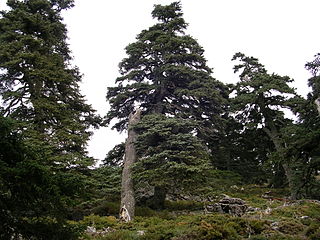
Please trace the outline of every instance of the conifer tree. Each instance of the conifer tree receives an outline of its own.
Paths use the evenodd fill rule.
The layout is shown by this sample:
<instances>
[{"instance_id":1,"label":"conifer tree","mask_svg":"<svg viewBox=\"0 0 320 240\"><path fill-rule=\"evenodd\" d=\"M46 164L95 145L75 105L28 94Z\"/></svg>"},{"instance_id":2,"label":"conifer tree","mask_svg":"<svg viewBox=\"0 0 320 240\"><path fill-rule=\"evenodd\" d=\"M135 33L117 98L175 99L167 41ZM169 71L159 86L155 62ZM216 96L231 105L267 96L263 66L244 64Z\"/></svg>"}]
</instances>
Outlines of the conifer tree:
<instances>
[{"instance_id":1,"label":"conifer tree","mask_svg":"<svg viewBox=\"0 0 320 240\"><path fill-rule=\"evenodd\" d=\"M159 205L163 202L165 194L165 187L160 183L171 177L168 175L171 170L163 172L163 178L156 182L153 174L158 174L156 169L143 168L154 161L153 168L161 169L168 165L168 161L184 172L195 167L197 161L190 164L191 158L198 159L201 154L188 156L188 148L203 151L203 146L207 148L214 144L222 133L224 122L221 116L225 112L223 108L227 94L224 85L211 77L212 70L206 65L203 48L199 45L195 39L185 33L187 25L182 17L181 3L175 2L167 6L155 5L152 15L158 22L147 30L143 30L137 37L136 42L129 44L126 48L127 57L119 63L121 77L116 79L117 86L108 88L107 99L110 104L110 109L106 117L106 122L110 123L113 118L117 120L113 127L119 131L127 130L128 118L131 112L138 108L142 109L142 120L138 130L144 129L146 135L150 141L138 140L140 159L140 173L151 173L143 175L159 190L154 193L160 198ZM158 145L153 143L152 139L162 136L161 131L168 135L175 134L180 134L180 141L175 147L180 148L182 143L186 136L192 137L185 144L186 149L181 149L181 155L175 159L159 155L170 152L170 141L177 141L178 139L169 138L161 140ZM183 174L179 174L180 179L184 178ZM174 126L167 126L171 122ZM161 129L161 127L168 127L168 129ZM177 123L181 120L181 126ZM201 144L201 148L195 146Z\"/></svg>"},{"instance_id":2,"label":"conifer tree","mask_svg":"<svg viewBox=\"0 0 320 240\"><path fill-rule=\"evenodd\" d=\"M8 214L5 224L9 224L6 229L13 229L17 234L21 233L25 238L50 239L73 239L65 221L68 211L81 197L85 193L84 172L88 171L88 166L93 164L93 159L86 156L85 147L91 133L90 127L97 127L101 119L95 115L93 108L85 102L84 97L80 94L79 83L81 79L81 75L76 67L72 66L70 51L66 42L67 34L66 26L62 22L61 12L73 6L73 0L7 0L9 10L0 12L0 87L2 124L8 122L14 122L14 129L2 132L3 141L6 147L0 154L0 164L1 172L0 176L1 194L1 214ZM17 135L17 140L12 137Z\"/></svg>"},{"instance_id":3,"label":"conifer tree","mask_svg":"<svg viewBox=\"0 0 320 240\"><path fill-rule=\"evenodd\" d=\"M320 54L317 54L314 60L306 64L306 69L308 69L312 75L308 82L311 89L311 91L304 102L298 106L296 111L299 113L299 117L294 128L293 128L285 134L287 144L287 148L285 152L286 157L289 158L294 159L294 165L296 170L296 174L300 180L297 185L297 190L301 196L311 198L319 199L320 181L315 177L319 174L320 166L320 120L319 107L320 85L320 77L319 73L320 65Z\"/></svg>"},{"instance_id":4,"label":"conifer tree","mask_svg":"<svg viewBox=\"0 0 320 240\"><path fill-rule=\"evenodd\" d=\"M9 0L7 3L11 10L1 12L0 27L0 91L4 108L1 114L19 120L31 147L35 146L40 147L41 154L46 153L51 165L60 168L65 168L85 166L93 164L91 159L85 157L85 147L91 133L88 129L92 126L97 126L99 119L94 115L94 111L90 105L86 104L84 98L80 93L79 84L81 76L77 68L71 65L72 58L66 41L67 37L67 30L62 21L61 11L73 7L73 1L35 0L20 1L16 0Z\"/></svg>"},{"instance_id":5,"label":"conifer tree","mask_svg":"<svg viewBox=\"0 0 320 240\"><path fill-rule=\"evenodd\" d=\"M235 88L235 96L233 103L236 119L242 123L245 128L262 129L273 143L275 148L275 159L280 163L283 168L290 187L291 194L291 198L295 199L298 197L297 186L297 181L295 174L295 169L291 164L291 159L285 158L284 154L287 144L283 132L288 131L293 124L293 120L286 117L283 110L288 109L294 112L296 107L302 102L302 98L297 95L294 88L288 86L293 80L286 76L280 76L276 74L269 74L263 65L259 63L258 59L252 57L248 57L241 53L234 54L233 60L238 60L239 64L235 65L234 70L240 73L240 81ZM272 165L276 166L277 162Z\"/></svg>"}]
</instances>

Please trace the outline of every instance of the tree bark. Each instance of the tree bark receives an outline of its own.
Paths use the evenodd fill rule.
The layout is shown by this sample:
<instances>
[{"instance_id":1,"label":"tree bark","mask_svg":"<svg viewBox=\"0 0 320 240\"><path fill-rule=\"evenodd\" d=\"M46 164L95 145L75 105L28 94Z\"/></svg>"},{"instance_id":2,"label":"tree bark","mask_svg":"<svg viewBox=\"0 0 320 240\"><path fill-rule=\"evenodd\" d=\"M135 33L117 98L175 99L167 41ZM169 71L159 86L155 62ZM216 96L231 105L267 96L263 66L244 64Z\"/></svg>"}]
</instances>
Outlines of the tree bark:
<instances>
[{"instance_id":1,"label":"tree bark","mask_svg":"<svg viewBox=\"0 0 320 240\"><path fill-rule=\"evenodd\" d=\"M294 200L298 198L298 190L297 183L295 177L294 171L287 161L283 161L281 164L284 170L286 177L287 178L290 191L290 197L293 201ZM277 131L272 122L268 122L269 129L265 127L264 130L270 138L274 144L277 152L281 152L284 147L282 142L281 142L278 131Z\"/></svg>"},{"instance_id":2,"label":"tree bark","mask_svg":"<svg viewBox=\"0 0 320 240\"><path fill-rule=\"evenodd\" d=\"M156 210L159 210L164 209L164 205L166 197L167 191L164 187L156 186L155 185L154 191L154 195L152 199L152 202L151 207Z\"/></svg>"},{"instance_id":3,"label":"tree bark","mask_svg":"<svg viewBox=\"0 0 320 240\"><path fill-rule=\"evenodd\" d=\"M141 115L141 110L137 110L136 112L130 114L129 118L128 129L128 137L125 144L125 156L123 170L122 175L121 196L120 215L120 219L127 222L131 221L133 219L135 210L135 201L133 181L132 174L132 167L135 162L137 158L136 151L134 144L137 138L137 134L132 126L136 124L140 121Z\"/></svg>"}]
</instances>

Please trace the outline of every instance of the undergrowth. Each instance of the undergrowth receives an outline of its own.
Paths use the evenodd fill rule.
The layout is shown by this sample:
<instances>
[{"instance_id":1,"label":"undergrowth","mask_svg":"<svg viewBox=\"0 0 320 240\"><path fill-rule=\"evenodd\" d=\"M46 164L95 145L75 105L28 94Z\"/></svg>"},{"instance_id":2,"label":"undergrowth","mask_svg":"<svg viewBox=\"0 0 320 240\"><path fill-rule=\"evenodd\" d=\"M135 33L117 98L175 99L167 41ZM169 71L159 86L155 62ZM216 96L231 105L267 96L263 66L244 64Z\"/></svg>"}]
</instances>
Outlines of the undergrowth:
<instances>
[{"instance_id":1,"label":"undergrowth","mask_svg":"<svg viewBox=\"0 0 320 240\"><path fill-rule=\"evenodd\" d=\"M97 229L104 229L109 227L110 231L102 236L95 236L83 235L82 239L113 240L132 240L136 239L151 240L188 240L231 239L276 240L280 239L287 240L309 239L313 240L320 239L320 206L319 202L306 200L294 201L289 201L279 198L284 196L286 191L282 189L276 190L272 189L272 195L277 197L281 200L270 200L260 197L270 189L252 186L246 186L241 189L232 189L226 193L232 197L238 197L244 199L248 205L257 209L254 212L248 213L241 217L233 217L229 215L216 213L206 214L202 211L204 203L189 201L177 201L173 202L167 201L165 205L167 209L160 211L155 211L145 207L137 207L135 220L129 223L124 223L111 216L103 216L91 215L78 222L72 222L76 225L87 226L93 226Z\"/></svg>"}]
</instances>

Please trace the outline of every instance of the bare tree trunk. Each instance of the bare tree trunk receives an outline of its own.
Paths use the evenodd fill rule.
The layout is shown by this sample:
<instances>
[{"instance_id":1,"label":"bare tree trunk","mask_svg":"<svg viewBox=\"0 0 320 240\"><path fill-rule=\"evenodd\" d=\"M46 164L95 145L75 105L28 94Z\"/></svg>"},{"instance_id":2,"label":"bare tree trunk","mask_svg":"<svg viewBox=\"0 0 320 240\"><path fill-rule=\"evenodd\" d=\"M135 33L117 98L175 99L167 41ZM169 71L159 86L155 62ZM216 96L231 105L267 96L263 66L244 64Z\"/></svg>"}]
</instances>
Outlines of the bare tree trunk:
<instances>
[{"instance_id":1,"label":"bare tree trunk","mask_svg":"<svg viewBox=\"0 0 320 240\"><path fill-rule=\"evenodd\" d=\"M141 110L137 110L136 112L130 114L129 118L128 129L128 137L125 144L125 154L124 165L122 175L121 196L120 215L120 219L128 222L132 220L134 216L135 208L135 202L133 182L132 173L132 167L135 162L137 158L134 144L137 138L137 134L132 127L134 125L140 121L141 115Z\"/></svg>"}]
</instances>

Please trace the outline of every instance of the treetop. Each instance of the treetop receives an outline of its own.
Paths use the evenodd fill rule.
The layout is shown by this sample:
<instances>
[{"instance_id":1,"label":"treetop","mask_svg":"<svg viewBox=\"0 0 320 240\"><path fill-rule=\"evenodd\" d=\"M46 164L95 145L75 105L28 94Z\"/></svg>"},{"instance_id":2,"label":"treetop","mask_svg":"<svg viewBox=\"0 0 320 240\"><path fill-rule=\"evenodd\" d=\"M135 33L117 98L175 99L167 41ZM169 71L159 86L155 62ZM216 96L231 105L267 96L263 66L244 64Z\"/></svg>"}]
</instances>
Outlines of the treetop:
<instances>
[{"instance_id":1,"label":"treetop","mask_svg":"<svg viewBox=\"0 0 320 240\"><path fill-rule=\"evenodd\" d=\"M183 16L181 4L180 2L174 2L169 5L164 6L159 4L155 5L154 4L154 9L152 12L152 17L157 19L162 22L164 22L166 23L175 18L179 18Z\"/></svg>"}]
</instances>

